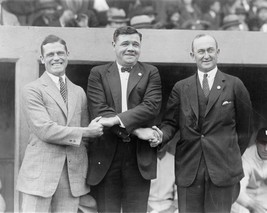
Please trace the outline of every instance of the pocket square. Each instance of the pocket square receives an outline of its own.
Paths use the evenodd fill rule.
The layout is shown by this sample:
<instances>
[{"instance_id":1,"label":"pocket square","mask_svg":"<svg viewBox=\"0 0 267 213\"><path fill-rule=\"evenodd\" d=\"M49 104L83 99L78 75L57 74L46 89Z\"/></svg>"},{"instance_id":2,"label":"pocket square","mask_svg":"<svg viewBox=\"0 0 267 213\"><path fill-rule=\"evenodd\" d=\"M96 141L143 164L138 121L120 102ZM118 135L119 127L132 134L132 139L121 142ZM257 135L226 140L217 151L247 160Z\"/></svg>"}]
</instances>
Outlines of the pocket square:
<instances>
[{"instance_id":1,"label":"pocket square","mask_svg":"<svg viewBox=\"0 0 267 213\"><path fill-rule=\"evenodd\" d=\"M232 103L231 101L224 101L222 104L222 106L225 105Z\"/></svg>"}]
</instances>

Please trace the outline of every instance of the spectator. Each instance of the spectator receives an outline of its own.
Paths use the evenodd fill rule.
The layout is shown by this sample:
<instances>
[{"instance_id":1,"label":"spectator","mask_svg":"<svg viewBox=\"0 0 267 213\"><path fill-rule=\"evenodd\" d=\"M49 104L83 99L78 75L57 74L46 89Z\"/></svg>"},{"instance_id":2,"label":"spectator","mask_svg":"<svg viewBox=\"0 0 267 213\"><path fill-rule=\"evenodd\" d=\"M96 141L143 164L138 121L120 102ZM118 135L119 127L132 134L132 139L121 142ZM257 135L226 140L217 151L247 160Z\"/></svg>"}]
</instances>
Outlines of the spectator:
<instances>
[{"instance_id":1,"label":"spectator","mask_svg":"<svg viewBox=\"0 0 267 213\"><path fill-rule=\"evenodd\" d=\"M164 24L166 29L180 29L181 27L181 12L178 6L178 5L171 3L166 6L166 16L167 16L165 24Z\"/></svg>"},{"instance_id":2,"label":"spectator","mask_svg":"<svg viewBox=\"0 0 267 213\"><path fill-rule=\"evenodd\" d=\"M142 14L146 15L151 19L151 23L153 26L153 28L158 28L156 29L163 28L163 24L157 20L157 12L156 12L154 7L152 6L145 6L143 9Z\"/></svg>"},{"instance_id":3,"label":"spectator","mask_svg":"<svg viewBox=\"0 0 267 213\"><path fill-rule=\"evenodd\" d=\"M93 10L89 9L89 1L87 0L61 0L61 2L65 10L71 10L73 13L75 17L78 27L98 27L99 25L99 21L98 21L96 13Z\"/></svg>"},{"instance_id":4,"label":"spectator","mask_svg":"<svg viewBox=\"0 0 267 213\"><path fill-rule=\"evenodd\" d=\"M2 4L4 3L3 0L0 0L0 25L6 25L15 26L19 26L20 24L18 20L17 16L9 12L6 8L6 4Z\"/></svg>"},{"instance_id":5,"label":"spectator","mask_svg":"<svg viewBox=\"0 0 267 213\"><path fill-rule=\"evenodd\" d=\"M223 20L223 26L222 24L221 30L232 31L243 31L245 30L245 26L241 23L237 15L235 14L228 14L230 15L225 16Z\"/></svg>"},{"instance_id":6,"label":"spectator","mask_svg":"<svg viewBox=\"0 0 267 213\"><path fill-rule=\"evenodd\" d=\"M107 11L109 10L109 6L106 1L107 0L94 0L93 8L96 12L97 18L99 23L99 27L106 27L108 23L107 18Z\"/></svg>"},{"instance_id":7,"label":"spectator","mask_svg":"<svg viewBox=\"0 0 267 213\"><path fill-rule=\"evenodd\" d=\"M62 10L62 6L55 1L49 0L47 1L39 1L37 5L37 11L34 18L33 17L33 21L32 25L35 26L51 26L51 23L54 22L59 19Z\"/></svg>"},{"instance_id":8,"label":"spectator","mask_svg":"<svg viewBox=\"0 0 267 213\"><path fill-rule=\"evenodd\" d=\"M187 21L191 20L195 21L201 19L202 17L202 13L199 7L195 4L194 4L193 0L181 0L181 19L182 23L183 23Z\"/></svg>"},{"instance_id":9,"label":"spectator","mask_svg":"<svg viewBox=\"0 0 267 213\"><path fill-rule=\"evenodd\" d=\"M112 7L107 11L107 15L108 21L107 27L117 28L125 26L127 26L129 20L126 16L125 10Z\"/></svg>"},{"instance_id":10,"label":"spectator","mask_svg":"<svg viewBox=\"0 0 267 213\"><path fill-rule=\"evenodd\" d=\"M259 30L266 32L267 32L266 28L267 18L267 2L263 2L259 4L258 5L257 14L258 24Z\"/></svg>"},{"instance_id":11,"label":"spectator","mask_svg":"<svg viewBox=\"0 0 267 213\"><path fill-rule=\"evenodd\" d=\"M242 5L240 5L240 1L239 0L226 0L224 4L223 3L222 11L224 16L226 16L230 14L235 14L236 10L237 7Z\"/></svg>"},{"instance_id":12,"label":"spectator","mask_svg":"<svg viewBox=\"0 0 267 213\"><path fill-rule=\"evenodd\" d=\"M218 30L220 28L222 20L221 19L221 5L220 0L216 0L214 1L208 1L207 6L208 9L207 10L204 14L203 16L203 20L208 21L210 23L209 30Z\"/></svg>"},{"instance_id":13,"label":"spectator","mask_svg":"<svg viewBox=\"0 0 267 213\"><path fill-rule=\"evenodd\" d=\"M244 31L248 31L249 29L247 22L248 13L244 7L237 7L236 10L236 15L238 16L239 20L241 23Z\"/></svg>"},{"instance_id":14,"label":"spectator","mask_svg":"<svg viewBox=\"0 0 267 213\"><path fill-rule=\"evenodd\" d=\"M237 201L233 204L232 209L232 213L267 213L267 201L266 203L267 197L267 128L263 128L258 131L255 144L248 148L242 157L242 161L245 177L241 181L241 189Z\"/></svg>"}]
</instances>

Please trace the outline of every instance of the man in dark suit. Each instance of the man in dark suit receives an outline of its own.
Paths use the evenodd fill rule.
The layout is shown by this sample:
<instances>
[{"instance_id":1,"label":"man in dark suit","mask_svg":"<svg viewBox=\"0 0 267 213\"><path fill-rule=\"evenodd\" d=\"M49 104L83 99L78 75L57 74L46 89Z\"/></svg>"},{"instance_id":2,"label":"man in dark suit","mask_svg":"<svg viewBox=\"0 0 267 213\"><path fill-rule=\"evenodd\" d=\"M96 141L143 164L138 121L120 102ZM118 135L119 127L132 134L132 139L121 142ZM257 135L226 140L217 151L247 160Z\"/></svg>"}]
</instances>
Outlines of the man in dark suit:
<instances>
[{"instance_id":1,"label":"man in dark suit","mask_svg":"<svg viewBox=\"0 0 267 213\"><path fill-rule=\"evenodd\" d=\"M165 115L161 126L161 130L155 127L161 136L161 141L151 140L151 146L156 146L161 142L165 144L172 138L177 130L180 130L180 139L177 144L175 162L175 169L176 183L178 186L178 202L179 212L184 213L199 212L204 213L230 212L231 206L239 192L239 182L244 175L243 173L241 157L248 145L251 131L251 118L252 110L249 94L242 82L236 77L222 73L217 67L217 60L220 51L217 42L214 37L205 34L201 34L196 36L192 43L192 48L191 57L195 60L198 70L196 74L190 77L176 83L169 98Z\"/></svg>"},{"instance_id":2,"label":"man in dark suit","mask_svg":"<svg viewBox=\"0 0 267 213\"><path fill-rule=\"evenodd\" d=\"M86 148L86 143L82 140L89 137L97 137L103 134L103 126L97 121L101 118L97 118L89 124L87 106L87 99L84 90L70 81L65 74L68 61L69 54L66 43L64 40L54 35L48 35L41 44L41 60L44 65L46 70L42 76L24 87L22 93L21 106L26 119L30 134L23 161L18 175L17 184L17 188L22 194L22 212L77 212L80 198L91 190L86 183L86 177L88 165L88 160Z\"/></svg>"},{"instance_id":3,"label":"man in dark suit","mask_svg":"<svg viewBox=\"0 0 267 213\"><path fill-rule=\"evenodd\" d=\"M92 185L92 194L96 199L99 212L122 212L142 212L146 212L150 185L150 180L156 178L156 150L146 141L140 140L144 137L153 137L153 131L146 131L147 136L142 134L146 129L138 129L141 127L151 127L160 110L162 96L161 93L161 82L159 73L156 67L138 61L140 53L142 35L135 29L131 27L122 27L115 30L113 37L113 45L116 56L116 61L108 64L95 67L92 69L88 80L88 89L87 91L90 114L91 118L102 116L100 121L105 127L103 136L91 143L89 150L89 159L88 184Z\"/></svg>"}]
</instances>

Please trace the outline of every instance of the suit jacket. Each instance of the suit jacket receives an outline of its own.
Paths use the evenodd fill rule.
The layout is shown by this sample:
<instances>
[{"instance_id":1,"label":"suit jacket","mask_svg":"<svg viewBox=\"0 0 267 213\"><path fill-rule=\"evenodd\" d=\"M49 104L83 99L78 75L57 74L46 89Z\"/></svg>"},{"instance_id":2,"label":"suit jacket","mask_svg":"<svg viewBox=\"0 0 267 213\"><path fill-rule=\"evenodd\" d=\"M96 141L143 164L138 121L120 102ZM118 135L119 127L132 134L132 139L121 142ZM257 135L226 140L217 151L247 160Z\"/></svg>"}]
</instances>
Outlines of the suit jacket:
<instances>
[{"instance_id":1,"label":"suit jacket","mask_svg":"<svg viewBox=\"0 0 267 213\"><path fill-rule=\"evenodd\" d=\"M106 129L101 137L90 143L89 156L88 184L95 185L102 180L110 166L114 155L119 138L126 134L130 133L137 128L152 126L156 117L160 110L162 96L161 91L161 82L158 70L154 66L138 62L130 72L127 91L127 96L128 110L124 112L121 112L121 89L120 78L116 62L94 67L91 71L88 81L88 89L87 91L90 114L91 118L95 118L97 116L112 117L117 115L125 126L125 129L121 128L117 125L110 129ZM156 177L156 150L150 147L149 143L132 137L133 142L137 143L137 159L140 172L145 179L152 179Z\"/></svg>"},{"instance_id":2,"label":"suit jacket","mask_svg":"<svg viewBox=\"0 0 267 213\"><path fill-rule=\"evenodd\" d=\"M49 197L53 195L57 187L65 161L67 165L71 191L75 197L85 194L90 191L85 181L88 167L88 163L86 147L82 142L82 129L79 127L88 125L88 116L86 95L82 88L73 84L67 77L66 79L68 94L68 106L66 106L58 88L46 72L38 79L23 88L21 101L22 111L25 115L30 133L29 141L27 146L22 164L19 172L17 186L18 190L25 193L36 195L44 197Z\"/></svg>"},{"instance_id":3,"label":"suit jacket","mask_svg":"<svg viewBox=\"0 0 267 213\"><path fill-rule=\"evenodd\" d=\"M207 106L201 132L198 125L199 119L199 109L197 87L198 76L194 75L176 83L172 91L167 104L167 108L161 128L163 132L163 145L169 141L177 130L180 129L180 139L177 144L175 160L176 176L176 181L179 186L187 187L192 184L196 176L202 153L204 157L210 178L215 185L222 186L232 185L238 182L243 176L241 157L249 142L252 120L251 122L252 109L249 94L241 80L236 77L225 74L218 70L214 80L214 83L209 95L209 100Z\"/></svg>"}]
</instances>

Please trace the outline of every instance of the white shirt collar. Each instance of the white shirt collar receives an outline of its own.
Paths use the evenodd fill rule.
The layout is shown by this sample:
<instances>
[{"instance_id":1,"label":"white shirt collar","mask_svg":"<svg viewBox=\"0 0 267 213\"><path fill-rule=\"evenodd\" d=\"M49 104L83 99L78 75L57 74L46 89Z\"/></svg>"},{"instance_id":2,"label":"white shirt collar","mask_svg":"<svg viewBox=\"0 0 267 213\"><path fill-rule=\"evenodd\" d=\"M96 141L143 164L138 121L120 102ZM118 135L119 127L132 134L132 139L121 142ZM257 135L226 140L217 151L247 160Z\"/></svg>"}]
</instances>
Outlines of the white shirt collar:
<instances>
[{"instance_id":1,"label":"white shirt collar","mask_svg":"<svg viewBox=\"0 0 267 213\"><path fill-rule=\"evenodd\" d=\"M56 85L57 88L60 89L59 77L52 74L46 71L46 72L51 79ZM63 78L64 84L66 81L66 75L64 74L65 75L61 76Z\"/></svg>"},{"instance_id":2,"label":"white shirt collar","mask_svg":"<svg viewBox=\"0 0 267 213\"><path fill-rule=\"evenodd\" d=\"M210 71L206 73L199 70L198 71L198 75L202 80L204 75L204 74L208 74L207 78L209 78L213 79L214 78L216 74L218 69L216 65L216 67Z\"/></svg>"}]
</instances>

